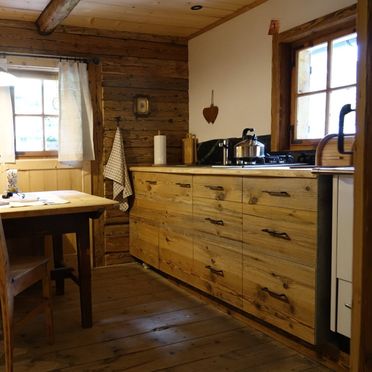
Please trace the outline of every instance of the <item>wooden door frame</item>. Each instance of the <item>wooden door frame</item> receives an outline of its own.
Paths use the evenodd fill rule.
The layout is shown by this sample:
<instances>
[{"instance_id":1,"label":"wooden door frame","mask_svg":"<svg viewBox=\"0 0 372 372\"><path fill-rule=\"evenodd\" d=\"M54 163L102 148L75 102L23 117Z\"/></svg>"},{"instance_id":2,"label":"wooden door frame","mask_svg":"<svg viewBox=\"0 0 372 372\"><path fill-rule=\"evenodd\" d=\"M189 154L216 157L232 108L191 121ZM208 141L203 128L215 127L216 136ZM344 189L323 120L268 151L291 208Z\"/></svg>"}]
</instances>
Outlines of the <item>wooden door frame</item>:
<instances>
[{"instance_id":1,"label":"wooden door frame","mask_svg":"<svg viewBox=\"0 0 372 372\"><path fill-rule=\"evenodd\" d=\"M372 201L368 194L372 187L372 107L371 103L372 95L372 0L358 0L358 12L357 25L359 54L358 73L357 120L355 155L354 226L353 274L352 334L351 341L351 371L372 371L372 272L371 268L372 256L372 231L367 227L372 226Z\"/></svg>"}]
</instances>

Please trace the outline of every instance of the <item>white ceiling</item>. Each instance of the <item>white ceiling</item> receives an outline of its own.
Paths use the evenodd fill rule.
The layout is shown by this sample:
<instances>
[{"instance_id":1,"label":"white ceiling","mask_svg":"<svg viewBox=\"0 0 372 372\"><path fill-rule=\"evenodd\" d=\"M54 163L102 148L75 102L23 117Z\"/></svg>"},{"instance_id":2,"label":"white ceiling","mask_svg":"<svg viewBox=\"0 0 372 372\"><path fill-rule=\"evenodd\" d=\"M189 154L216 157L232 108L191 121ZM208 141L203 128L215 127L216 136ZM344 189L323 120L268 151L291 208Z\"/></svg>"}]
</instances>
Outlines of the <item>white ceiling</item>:
<instances>
[{"instance_id":1,"label":"white ceiling","mask_svg":"<svg viewBox=\"0 0 372 372\"><path fill-rule=\"evenodd\" d=\"M166 35L190 38L211 28L262 3L267 0L145 0L81 0L62 23L64 25L110 30L146 33L157 35ZM0 19L35 21L49 2L49 0L0 0ZM194 5L203 5L202 9L197 11L189 9Z\"/></svg>"}]
</instances>

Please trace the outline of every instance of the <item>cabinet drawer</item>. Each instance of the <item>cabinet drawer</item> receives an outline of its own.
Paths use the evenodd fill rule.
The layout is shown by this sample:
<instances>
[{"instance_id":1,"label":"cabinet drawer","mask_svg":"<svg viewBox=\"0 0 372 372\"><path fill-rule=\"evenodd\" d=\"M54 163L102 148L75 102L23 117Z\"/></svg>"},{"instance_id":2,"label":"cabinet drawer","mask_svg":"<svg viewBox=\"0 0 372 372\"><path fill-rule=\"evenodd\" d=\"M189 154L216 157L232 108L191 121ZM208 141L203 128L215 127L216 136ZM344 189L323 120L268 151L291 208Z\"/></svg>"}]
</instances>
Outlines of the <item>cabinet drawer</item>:
<instances>
[{"instance_id":1,"label":"cabinet drawer","mask_svg":"<svg viewBox=\"0 0 372 372\"><path fill-rule=\"evenodd\" d=\"M184 281L189 282L191 277L193 258L193 240L192 219L191 212L189 214L172 213L167 211L164 216L160 225L159 234L159 269L175 277Z\"/></svg>"},{"instance_id":2,"label":"cabinet drawer","mask_svg":"<svg viewBox=\"0 0 372 372\"><path fill-rule=\"evenodd\" d=\"M305 211L273 207L268 207L246 204L243 208L243 244L253 250L266 254L302 264L308 266L314 267L316 263L317 231L317 213L312 211Z\"/></svg>"},{"instance_id":3,"label":"cabinet drawer","mask_svg":"<svg viewBox=\"0 0 372 372\"><path fill-rule=\"evenodd\" d=\"M187 203L191 205L192 199L192 175L162 174L142 172L135 172L133 176L134 186L136 196L144 196L148 199L153 200L164 205L169 204L171 208L173 204L176 209L179 203Z\"/></svg>"},{"instance_id":4,"label":"cabinet drawer","mask_svg":"<svg viewBox=\"0 0 372 372\"><path fill-rule=\"evenodd\" d=\"M315 280L314 269L278 258L274 258L269 256L250 251L243 247L243 309L249 313L311 343L315 343L315 334L314 330L315 320Z\"/></svg>"},{"instance_id":5,"label":"cabinet drawer","mask_svg":"<svg viewBox=\"0 0 372 372\"><path fill-rule=\"evenodd\" d=\"M207 198L211 199L241 202L242 200L242 177L214 176L193 176L193 195L196 197Z\"/></svg>"},{"instance_id":6,"label":"cabinet drawer","mask_svg":"<svg viewBox=\"0 0 372 372\"><path fill-rule=\"evenodd\" d=\"M164 206L155 201L151 199L148 199L142 195L137 195L130 210L130 216L145 218L155 221L153 223L159 223L159 216L164 214Z\"/></svg>"},{"instance_id":7,"label":"cabinet drawer","mask_svg":"<svg viewBox=\"0 0 372 372\"><path fill-rule=\"evenodd\" d=\"M158 227L156 224L152 224L151 220L147 220L142 218L131 216L130 221L130 252L132 255L154 267L158 268L159 266L158 234Z\"/></svg>"},{"instance_id":8,"label":"cabinet drawer","mask_svg":"<svg viewBox=\"0 0 372 372\"><path fill-rule=\"evenodd\" d=\"M199 239L194 241L194 255L193 276L194 274L193 284L202 290L242 309L242 246L241 242L234 242L229 245L221 246L210 242L204 239Z\"/></svg>"},{"instance_id":9,"label":"cabinet drawer","mask_svg":"<svg viewBox=\"0 0 372 372\"><path fill-rule=\"evenodd\" d=\"M162 184L164 178L162 174L143 172L133 172L133 182L134 190L136 195L150 195L154 193Z\"/></svg>"},{"instance_id":10,"label":"cabinet drawer","mask_svg":"<svg viewBox=\"0 0 372 372\"><path fill-rule=\"evenodd\" d=\"M243 179L243 203L247 203L253 205L272 206L317 211L317 179L293 178L259 178L247 177Z\"/></svg>"},{"instance_id":11,"label":"cabinet drawer","mask_svg":"<svg viewBox=\"0 0 372 372\"><path fill-rule=\"evenodd\" d=\"M337 332L341 334L350 338L351 334L351 316L352 294L352 283L347 281L342 280L338 280L338 285L337 318Z\"/></svg>"},{"instance_id":12,"label":"cabinet drawer","mask_svg":"<svg viewBox=\"0 0 372 372\"><path fill-rule=\"evenodd\" d=\"M196 240L198 235L209 234L211 239L219 241L222 239L237 241L241 241L242 237L242 207L241 203L225 201L216 201L208 199L198 198L194 198L193 203L193 223Z\"/></svg>"}]
</instances>

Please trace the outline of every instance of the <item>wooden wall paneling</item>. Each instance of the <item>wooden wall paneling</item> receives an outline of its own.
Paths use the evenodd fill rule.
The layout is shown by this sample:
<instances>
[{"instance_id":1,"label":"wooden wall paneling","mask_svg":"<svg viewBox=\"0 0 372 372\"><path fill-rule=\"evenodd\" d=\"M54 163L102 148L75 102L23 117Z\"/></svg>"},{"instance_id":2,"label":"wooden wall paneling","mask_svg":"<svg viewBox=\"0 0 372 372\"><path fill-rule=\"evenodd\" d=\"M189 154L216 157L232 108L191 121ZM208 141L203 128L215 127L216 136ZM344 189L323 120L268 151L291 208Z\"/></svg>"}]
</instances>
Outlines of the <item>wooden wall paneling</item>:
<instances>
[{"instance_id":1,"label":"wooden wall paneling","mask_svg":"<svg viewBox=\"0 0 372 372\"><path fill-rule=\"evenodd\" d=\"M91 194L92 192L92 177L91 162L89 161L85 161L83 162L82 171L82 190L83 192Z\"/></svg>"},{"instance_id":2,"label":"wooden wall paneling","mask_svg":"<svg viewBox=\"0 0 372 372\"><path fill-rule=\"evenodd\" d=\"M108 225L113 224L128 224L129 222L129 217L128 213L124 213L117 208L108 208L106 211L106 222Z\"/></svg>"},{"instance_id":3,"label":"wooden wall paneling","mask_svg":"<svg viewBox=\"0 0 372 372\"><path fill-rule=\"evenodd\" d=\"M105 87L103 93L103 97L105 101L114 100L112 101L123 100L131 100L133 97L133 89L126 87ZM152 91L151 93L154 97L160 101L173 102L179 102L188 100L188 91L172 90L166 89L168 90L162 90ZM143 87L136 88L139 94L144 94L149 93L147 89Z\"/></svg>"},{"instance_id":4,"label":"wooden wall paneling","mask_svg":"<svg viewBox=\"0 0 372 372\"><path fill-rule=\"evenodd\" d=\"M167 78L188 79L188 65L182 60L165 60L160 59L155 56L155 58L147 58L146 60L135 57L114 57L103 61L102 69L105 74L113 73L118 74L118 73L130 75L145 76L149 71L159 76L163 76Z\"/></svg>"},{"instance_id":5,"label":"wooden wall paneling","mask_svg":"<svg viewBox=\"0 0 372 372\"><path fill-rule=\"evenodd\" d=\"M52 170L36 170L30 171L29 176L29 189L26 191L42 191L57 190L57 177L56 170L50 169Z\"/></svg>"},{"instance_id":6,"label":"wooden wall paneling","mask_svg":"<svg viewBox=\"0 0 372 372\"><path fill-rule=\"evenodd\" d=\"M105 246L105 253L120 252L127 252L129 248L129 224L124 225L109 225L105 227L105 239L107 239L107 242ZM127 249L123 249L124 246Z\"/></svg>"},{"instance_id":7,"label":"wooden wall paneling","mask_svg":"<svg viewBox=\"0 0 372 372\"><path fill-rule=\"evenodd\" d=\"M58 169L60 170L56 171L57 179L56 189L64 190L71 189L79 191L82 191L83 176L82 171L81 169Z\"/></svg>"},{"instance_id":8,"label":"wooden wall paneling","mask_svg":"<svg viewBox=\"0 0 372 372\"><path fill-rule=\"evenodd\" d=\"M64 54L80 56L86 56L88 55L112 58L110 56L126 56L142 58L153 58L155 55L158 59L167 60L177 60L182 61L187 60L187 47L178 44L163 42L156 43L142 40L121 39L120 34L112 33L110 37L102 37L86 33L82 30L81 34L70 33L68 27L64 27L56 31L52 35L42 36L37 34L34 29L14 27L15 22L10 22L12 26L6 26L2 27L2 33L1 37L3 41L2 45L6 46L8 51L41 54L58 55ZM8 21L2 21L4 25ZM20 25L26 22L19 22ZM29 46L32 45L32 50Z\"/></svg>"},{"instance_id":9,"label":"wooden wall paneling","mask_svg":"<svg viewBox=\"0 0 372 372\"><path fill-rule=\"evenodd\" d=\"M145 41L167 43L171 43L181 45L187 45L187 39L183 37L177 36L162 35L150 34L146 34L137 32L119 31L83 27L66 25L57 29L55 33L59 32L63 32L67 29L70 34L98 36L102 38L107 37L141 41ZM30 30L34 31L35 27L34 23L26 20L12 20L3 18L5 19L0 19L0 27L2 26L20 28L23 30Z\"/></svg>"},{"instance_id":10,"label":"wooden wall paneling","mask_svg":"<svg viewBox=\"0 0 372 372\"><path fill-rule=\"evenodd\" d=\"M18 189L22 192L30 191L29 190L29 186L30 182L29 175L30 172L28 170L24 170L22 171L18 171ZM2 178L6 181L4 181L4 188L2 189L6 190L7 184L6 180L6 176Z\"/></svg>"}]
</instances>

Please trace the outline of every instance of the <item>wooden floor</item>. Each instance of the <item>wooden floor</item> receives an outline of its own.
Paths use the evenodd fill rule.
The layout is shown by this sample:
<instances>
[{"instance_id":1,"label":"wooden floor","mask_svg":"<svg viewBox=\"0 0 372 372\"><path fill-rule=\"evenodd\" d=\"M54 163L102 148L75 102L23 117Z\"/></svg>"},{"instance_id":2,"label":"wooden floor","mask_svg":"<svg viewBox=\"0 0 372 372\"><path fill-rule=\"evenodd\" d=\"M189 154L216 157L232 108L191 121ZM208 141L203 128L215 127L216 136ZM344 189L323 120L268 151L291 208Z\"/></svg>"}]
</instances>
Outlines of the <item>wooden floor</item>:
<instances>
[{"instance_id":1,"label":"wooden floor","mask_svg":"<svg viewBox=\"0 0 372 372\"><path fill-rule=\"evenodd\" d=\"M55 319L55 345L47 345L42 317L22 330L17 330L15 355L15 372L74 371L210 371L329 371L323 367L255 330L250 329L244 324L224 314L202 300L192 296L152 271L144 269L141 265L135 263L118 267L93 270L94 327L90 329L81 329L77 287L71 282L67 284L66 295L55 297L54 305Z\"/></svg>"}]
</instances>

